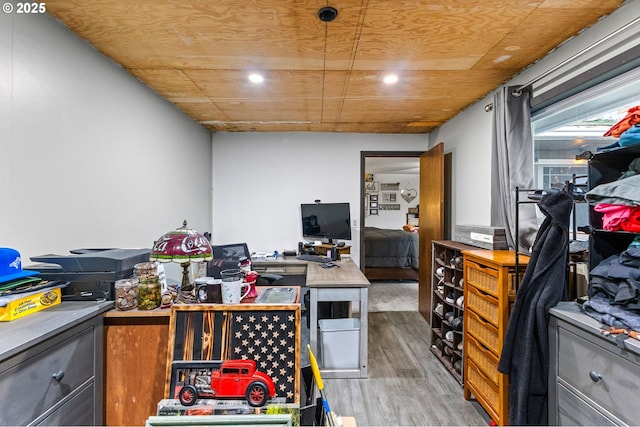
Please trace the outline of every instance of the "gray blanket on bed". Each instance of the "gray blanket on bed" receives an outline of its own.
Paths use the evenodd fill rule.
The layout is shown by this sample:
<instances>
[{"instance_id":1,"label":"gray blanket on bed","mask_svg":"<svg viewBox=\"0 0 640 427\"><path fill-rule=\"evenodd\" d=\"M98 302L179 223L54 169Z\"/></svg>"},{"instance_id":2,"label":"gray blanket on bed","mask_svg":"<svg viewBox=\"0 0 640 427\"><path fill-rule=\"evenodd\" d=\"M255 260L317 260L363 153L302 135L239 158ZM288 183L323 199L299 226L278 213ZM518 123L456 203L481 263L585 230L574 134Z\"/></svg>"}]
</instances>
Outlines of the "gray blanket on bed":
<instances>
[{"instance_id":1,"label":"gray blanket on bed","mask_svg":"<svg viewBox=\"0 0 640 427\"><path fill-rule=\"evenodd\" d=\"M402 230L382 229L374 227L364 227L364 241L365 267L376 268L401 268L410 267L417 270L419 265L418 250L418 233L413 233Z\"/></svg>"}]
</instances>

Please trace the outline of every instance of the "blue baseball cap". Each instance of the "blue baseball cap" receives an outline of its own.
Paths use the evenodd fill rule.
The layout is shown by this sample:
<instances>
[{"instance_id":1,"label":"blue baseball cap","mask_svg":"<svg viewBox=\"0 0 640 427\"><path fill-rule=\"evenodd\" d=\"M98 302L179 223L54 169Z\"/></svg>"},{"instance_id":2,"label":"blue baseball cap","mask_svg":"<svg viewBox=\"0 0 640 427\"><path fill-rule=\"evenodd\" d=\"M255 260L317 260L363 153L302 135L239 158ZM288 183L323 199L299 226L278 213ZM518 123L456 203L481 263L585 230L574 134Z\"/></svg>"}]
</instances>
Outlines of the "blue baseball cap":
<instances>
[{"instance_id":1,"label":"blue baseball cap","mask_svg":"<svg viewBox=\"0 0 640 427\"><path fill-rule=\"evenodd\" d=\"M38 271L24 270L23 271L20 253L16 250L11 248L6 248L0 247L0 283L2 283L21 278L40 274Z\"/></svg>"}]
</instances>

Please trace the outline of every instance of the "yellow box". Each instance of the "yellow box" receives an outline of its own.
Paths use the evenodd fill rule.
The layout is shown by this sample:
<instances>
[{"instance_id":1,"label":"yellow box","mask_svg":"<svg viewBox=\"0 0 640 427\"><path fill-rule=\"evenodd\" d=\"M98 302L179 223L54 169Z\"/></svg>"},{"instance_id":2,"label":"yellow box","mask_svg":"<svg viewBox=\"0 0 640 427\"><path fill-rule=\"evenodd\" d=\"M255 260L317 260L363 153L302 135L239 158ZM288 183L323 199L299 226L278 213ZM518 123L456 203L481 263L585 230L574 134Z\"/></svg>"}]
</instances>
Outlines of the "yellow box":
<instances>
[{"instance_id":1,"label":"yellow box","mask_svg":"<svg viewBox=\"0 0 640 427\"><path fill-rule=\"evenodd\" d=\"M47 289L43 291L20 298L17 298L9 302L4 306L0 306L0 321L11 321L28 315L58 304L61 302L61 287L56 287L58 288Z\"/></svg>"}]
</instances>

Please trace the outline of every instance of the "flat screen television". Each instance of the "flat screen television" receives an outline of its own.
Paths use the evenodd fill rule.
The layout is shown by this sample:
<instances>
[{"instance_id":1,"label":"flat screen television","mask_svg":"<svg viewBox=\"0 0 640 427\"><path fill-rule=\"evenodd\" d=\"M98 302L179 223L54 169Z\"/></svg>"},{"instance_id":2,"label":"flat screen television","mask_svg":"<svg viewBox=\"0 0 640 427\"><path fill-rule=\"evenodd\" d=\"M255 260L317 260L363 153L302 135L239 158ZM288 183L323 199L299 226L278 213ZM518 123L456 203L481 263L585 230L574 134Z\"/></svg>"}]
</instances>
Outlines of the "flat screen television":
<instances>
[{"instance_id":1,"label":"flat screen television","mask_svg":"<svg viewBox=\"0 0 640 427\"><path fill-rule=\"evenodd\" d=\"M301 204L301 216L303 237L308 238L321 239L326 243L333 243L333 240L351 240L351 231L350 208L349 203L315 203L313 204Z\"/></svg>"}]
</instances>

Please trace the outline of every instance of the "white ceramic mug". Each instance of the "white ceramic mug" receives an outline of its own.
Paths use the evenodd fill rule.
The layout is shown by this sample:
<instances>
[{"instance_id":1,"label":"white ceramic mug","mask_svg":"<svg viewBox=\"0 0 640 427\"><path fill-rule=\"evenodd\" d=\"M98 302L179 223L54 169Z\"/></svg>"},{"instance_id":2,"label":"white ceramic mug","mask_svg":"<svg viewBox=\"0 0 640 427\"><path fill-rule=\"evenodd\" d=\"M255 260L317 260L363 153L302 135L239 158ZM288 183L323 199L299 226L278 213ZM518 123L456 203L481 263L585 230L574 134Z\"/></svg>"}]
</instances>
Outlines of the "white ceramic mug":
<instances>
[{"instance_id":1,"label":"white ceramic mug","mask_svg":"<svg viewBox=\"0 0 640 427\"><path fill-rule=\"evenodd\" d=\"M251 289L248 283L244 283L241 279L236 281L222 281L222 302L225 304L237 304L248 295ZM243 295L242 288L246 286L246 291Z\"/></svg>"}]
</instances>

